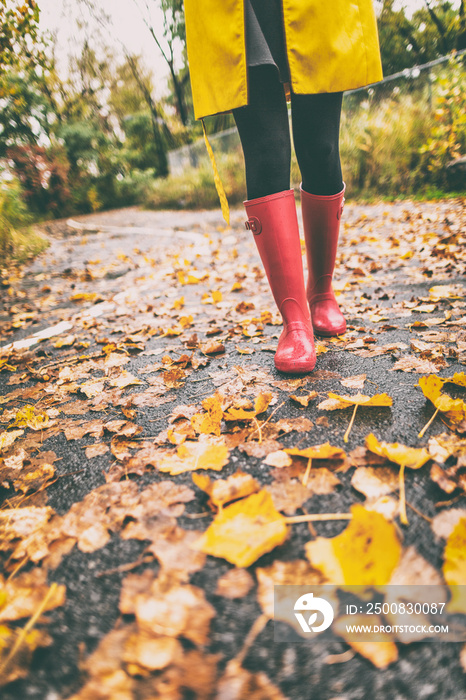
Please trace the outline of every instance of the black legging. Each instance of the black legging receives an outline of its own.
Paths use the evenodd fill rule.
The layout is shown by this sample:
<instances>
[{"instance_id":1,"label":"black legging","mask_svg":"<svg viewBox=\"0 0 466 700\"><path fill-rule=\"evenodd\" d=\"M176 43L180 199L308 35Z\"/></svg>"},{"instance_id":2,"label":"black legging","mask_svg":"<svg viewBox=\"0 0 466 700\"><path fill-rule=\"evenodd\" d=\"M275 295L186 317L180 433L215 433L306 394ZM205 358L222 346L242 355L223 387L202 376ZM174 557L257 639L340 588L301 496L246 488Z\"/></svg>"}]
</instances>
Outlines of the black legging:
<instances>
[{"instance_id":1,"label":"black legging","mask_svg":"<svg viewBox=\"0 0 466 700\"><path fill-rule=\"evenodd\" d=\"M274 66L266 65L249 68L249 105L233 111L245 158L247 194L249 200L290 189L291 147L287 105L283 86L279 80L277 71ZM305 191L316 195L330 195L341 191L343 187L339 149L339 134L342 92L311 95L291 94L292 125L294 145Z\"/></svg>"}]
</instances>

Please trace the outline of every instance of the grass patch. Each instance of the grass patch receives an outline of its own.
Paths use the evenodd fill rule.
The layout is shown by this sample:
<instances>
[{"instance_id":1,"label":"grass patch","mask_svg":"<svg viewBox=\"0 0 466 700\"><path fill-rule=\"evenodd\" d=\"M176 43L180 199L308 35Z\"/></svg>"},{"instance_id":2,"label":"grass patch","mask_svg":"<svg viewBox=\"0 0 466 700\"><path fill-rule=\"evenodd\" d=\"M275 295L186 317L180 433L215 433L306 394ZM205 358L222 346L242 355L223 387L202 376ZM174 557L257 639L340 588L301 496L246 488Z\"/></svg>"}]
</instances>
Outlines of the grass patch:
<instances>
[{"instance_id":1,"label":"grass patch","mask_svg":"<svg viewBox=\"0 0 466 700\"><path fill-rule=\"evenodd\" d=\"M0 185L0 258L2 267L8 267L12 264L22 264L47 248L50 243L32 228L32 218L24 203L20 186L15 181Z\"/></svg>"}]
</instances>

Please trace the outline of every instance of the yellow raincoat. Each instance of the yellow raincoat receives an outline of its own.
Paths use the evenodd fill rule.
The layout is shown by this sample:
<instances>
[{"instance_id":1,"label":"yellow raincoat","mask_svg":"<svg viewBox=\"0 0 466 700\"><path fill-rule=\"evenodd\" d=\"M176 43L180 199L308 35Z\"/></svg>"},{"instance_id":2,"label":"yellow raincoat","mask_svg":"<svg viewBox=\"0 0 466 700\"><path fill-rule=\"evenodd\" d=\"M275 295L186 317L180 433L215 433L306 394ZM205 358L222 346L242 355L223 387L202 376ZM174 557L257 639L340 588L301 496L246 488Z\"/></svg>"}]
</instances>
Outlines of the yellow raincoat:
<instances>
[{"instance_id":1,"label":"yellow raincoat","mask_svg":"<svg viewBox=\"0 0 466 700\"><path fill-rule=\"evenodd\" d=\"M282 0L284 20L286 48L290 72L291 88L296 94L309 94L344 91L379 81L382 76L376 21L371 0ZM187 46L195 114L196 119L248 105L248 87L245 37L244 0L185 0Z\"/></svg>"}]
</instances>

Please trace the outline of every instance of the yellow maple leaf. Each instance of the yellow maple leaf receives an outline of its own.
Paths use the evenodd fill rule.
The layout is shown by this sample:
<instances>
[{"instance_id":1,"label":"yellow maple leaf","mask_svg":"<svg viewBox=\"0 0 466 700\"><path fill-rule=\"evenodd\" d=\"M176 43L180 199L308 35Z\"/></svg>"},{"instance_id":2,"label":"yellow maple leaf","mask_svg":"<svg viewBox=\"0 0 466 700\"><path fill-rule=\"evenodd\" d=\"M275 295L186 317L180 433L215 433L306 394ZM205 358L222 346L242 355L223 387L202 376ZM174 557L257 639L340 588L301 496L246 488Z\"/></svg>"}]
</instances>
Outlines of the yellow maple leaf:
<instances>
[{"instance_id":1,"label":"yellow maple leaf","mask_svg":"<svg viewBox=\"0 0 466 700\"><path fill-rule=\"evenodd\" d=\"M213 434L219 436L221 431L221 422L223 415L222 407L220 401L214 396L205 399L202 403L203 408L208 412L204 414L196 413L191 419L191 425L197 433L208 434Z\"/></svg>"},{"instance_id":2,"label":"yellow maple leaf","mask_svg":"<svg viewBox=\"0 0 466 700\"><path fill-rule=\"evenodd\" d=\"M448 605L449 612L466 614L466 592L465 588L466 582L466 518L462 517L448 538L445 548L443 570L444 578L448 585L452 586L451 593L451 599Z\"/></svg>"},{"instance_id":3,"label":"yellow maple leaf","mask_svg":"<svg viewBox=\"0 0 466 700\"><path fill-rule=\"evenodd\" d=\"M329 582L341 585L384 585L388 583L393 572L399 561L402 549L394 525L378 512L365 509L362 505L357 504L351 507L352 518L347 528L339 535L330 539L319 537L305 545L306 555L313 567L321 572Z\"/></svg>"},{"instance_id":4,"label":"yellow maple leaf","mask_svg":"<svg viewBox=\"0 0 466 700\"><path fill-rule=\"evenodd\" d=\"M266 410L272 399L272 393L264 393L258 395L255 400L253 409L250 409L231 407L226 411L224 413L225 420L251 420Z\"/></svg>"},{"instance_id":5,"label":"yellow maple leaf","mask_svg":"<svg viewBox=\"0 0 466 700\"><path fill-rule=\"evenodd\" d=\"M346 455L344 451L340 448L334 447L327 443L318 445L311 447L302 449L294 448L288 448L282 451L289 455L306 458L308 461L307 467L302 479L303 486L306 486L308 482L313 459L344 459Z\"/></svg>"},{"instance_id":6,"label":"yellow maple leaf","mask_svg":"<svg viewBox=\"0 0 466 700\"><path fill-rule=\"evenodd\" d=\"M158 469L163 472L168 472L172 475L176 475L182 473L199 469L210 469L219 471L228 463L229 449L223 444L212 444L204 442L192 442L181 444L174 455L167 457L158 465Z\"/></svg>"},{"instance_id":7,"label":"yellow maple leaf","mask_svg":"<svg viewBox=\"0 0 466 700\"><path fill-rule=\"evenodd\" d=\"M328 392L329 398L318 404L318 408L322 410L330 410L345 409L351 406L355 406L349 426L344 436L344 442L348 442L349 434L353 425L358 406L369 407L377 406L378 407L387 407L392 406L393 402L392 398L385 393L376 395L372 397L359 393L352 396L348 395L339 395L332 392Z\"/></svg>"},{"instance_id":8,"label":"yellow maple leaf","mask_svg":"<svg viewBox=\"0 0 466 700\"><path fill-rule=\"evenodd\" d=\"M393 443L379 442L374 434L369 434L366 438L366 447L372 452L381 456L384 456L391 461L399 465L413 469L420 469L425 463L431 459L429 452L423 448L411 448L399 443Z\"/></svg>"},{"instance_id":9,"label":"yellow maple leaf","mask_svg":"<svg viewBox=\"0 0 466 700\"><path fill-rule=\"evenodd\" d=\"M409 524L406 512L405 486L404 477L404 471L406 467L412 469L419 469L431 459L429 452L423 448L410 448L402 444L394 443L379 442L374 434L369 434L366 438L366 446L371 452L384 457L400 466L399 478L400 498L400 519L403 524L407 525Z\"/></svg>"},{"instance_id":10,"label":"yellow maple leaf","mask_svg":"<svg viewBox=\"0 0 466 700\"><path fill-rule=\"evenodd\" d=\"M230 505L221 510L207 530L193 546L208 554L223 558L239 567L248 567L260 557L285 541L288 532L285 519L275 508L271 495L264 489Z\"/></svg>"},{"instance_id":11,"label":"yellow maple leaf","mask_svg":"<svg viewBox=\"0 0 466 700\"><path fill-rule=\"evenodd\" d=\"M466 388L466 373L456 373L450 378L441 378L435 375L427 375L419 379L419 385L425 397L433 403L436 409L433 415L429 421L420 432L418 437L422 437L439 412L443 413L448 422L453 426L460 424L464 420L466 420L466 402L461 399L454 399L441 391L445 383L452 383Z\"/></svg>"}]
</instances>

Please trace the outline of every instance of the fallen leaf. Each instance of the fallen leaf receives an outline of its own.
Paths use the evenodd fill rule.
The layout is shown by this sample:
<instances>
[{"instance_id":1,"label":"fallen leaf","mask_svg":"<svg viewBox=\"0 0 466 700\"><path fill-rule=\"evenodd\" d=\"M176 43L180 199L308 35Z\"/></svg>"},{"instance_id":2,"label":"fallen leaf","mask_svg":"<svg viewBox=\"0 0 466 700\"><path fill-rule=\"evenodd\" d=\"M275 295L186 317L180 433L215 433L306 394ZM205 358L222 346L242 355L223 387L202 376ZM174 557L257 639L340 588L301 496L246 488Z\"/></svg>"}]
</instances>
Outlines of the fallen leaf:
<instances>
[{"instance_id":1,"label":"fallen leaf","mask_svg":"<svg viewBox=\"0 0 466 700\"><path fill-rule=\"evenodd\" d=\"M274 507L272 497L265 489L226 507L219 512L212 523L196 544L196 548L208 554L223 558L239 567L247 567L253 563L261 556L284 542L288 533L284 518Z\"/></svg>"},{"instance_id":2,"label":"fallen leaf","mask_svg":"<svg viewBox=\"0 0 466 700\"><path fill-rule=\"evenodd\" d=\"M331 539L319 537L305 545L306 555L312 566L320 571L329 582L337 584L360 585L382 585L388 583L392 574L400 559L401 549L395 527L380 514L357 504L351 507L352 519L347 528L339 535Z\"/></svg>"},{"instance_id":3,"label":"fallen leaf","mask_svg":"<svg viewBox=\"0 0 466 700\"><path fill-rule=\"evenodd\" d=\"M272 620L274 617L274 594L276 586L298 586L300 585L313 586L321 584L325 582L323 575L312 567L307 561L300 559L284 562L279 560L275 560L272 565L264 568L257 568L256 573L258 584L257 598L264 614Z\"/></svg>"},{"instance_id":4,"label":"fallen leaf","mask_svg":"<svg viewBox=\"0 0 466 700\"><path fill-rule=\"evenodd\" d=\"M451 599L448 604L448 610L453 613L466 614L466 518L461 518L449 536L447 540L444 552L444 557L443 572L446 583L451 586Z\"/></svg>"},{"instance_id":5,"label":"fallen leaf","mask_svg":"<svg viewBox=\"0 0 466 700\"><path fill-rule=\"evenodd\" d=\"M55 587L51 595L47 595L51 590L47 583L47 574L45 570L35 568L30 571L23 573L12 579L5 580L0 574L0 622L14 621L33 616L43 600L47 598L46 604L42 611L47 612L65 604L66 588L63 584Z\"/></svg>"},{"instance_id":6,"label":"fallen leaf","mask_svg":"<svg viewBox=\"0 0 466 700\"><path fill-rule=\"evenodd\" d=\"M436 537L446 539L449 537L462 518L466 518L466 509L462 508L452 508L454 509L445 510L436 515L432 521L431 526Z\"/></svg>"},{"instance_id":7,"label":"fallen leaf","mask_svg":"<svg viewBox=\"0 0 466 700\"><path fill-rule=\"evenodd\" d=\"M302 396L290 395L290 399L292 400L299 405L303 407L308 407L309 404L311 400L315 399L318 395L316 391L311 391L308 395L304 396Z\"/></svg>"},{"instance_id":8,"label":"fallen leaf","mask_svg":"<svg viewBox=\"0 0 466 700\"><path fill-rule=\"evenodd\" d=\"M229 457L229 449L223 444L212 444L205 442L192 442L181 444L177 449L176 453L163 459L158 465L158 471L167 472L171 475L175 475L199 469L210 469L219 471L228 463Z\"/></svg>"},{"instance_id":9,"label":"fallen leaf","mask_svg":"<svg viewBox=\"0 0 466 700\"><path fill-rule=\"evenodd\" d=\"M443 413L448 422L454 427L466 419L466 402L461 399L454 399L442 392L443 386L447 383L452 383L462 387L466 387L466 373L455 373L453 377L444 379L434 375L428 375L419 379L419 385L425 397L432 402L437 410L429 422L419 435L421 437L439 411Z\"/></svg>"},{"instance_id":10,"label":"fallen leaf","mask_svg":"<svg viewBox=\"0 0 466 700\"><path fill-rule=\"evenodd\" d=\"M360 375L357 375L340 380L340 382L343 386L347 388L358 389L363 389L365 381L367 377L365 373Z\"/></svg>"},{"instance_id":11,"label":"fallen leaf","mask_svg":"<svg viewBox=\"0 0 466 700\"><path fill-rule=\"evenodd\" d=\"M251 420L266 410L273 398L271 393L261 393L256 398L254 404L254 408L250 409L231 407L223 414L226 421L237 420Z\"/></svg>"},{"instance_id":12,"label":"fallen leaf","mask_svg":"<svg viewBox=\"0 0 466 700\"><path fill-rule=\"evenodd\" d=\"M245 597L255 585L254 580L249 572L245 569L240 568L236 568L228 571L218 579L215 594L232 600Z\"/></svg>"},{"instance_id":13,"label":"fallen leaf","mask_svg":"<svg viewBox=\"0 0 466 700\"><path fill-rule=\"evenodd\" d=\"M369 467L360 467L355 470L351 480L351 484L355 489L364 494L369 501L373 501L396 490L399 485L398 473L392 468L388 467Z\"/></svg>"},{"instance_id":14,"label":"fallen leaf","mask_svg":"<svg viewBox=\"0 0 466 700\"><path fill-rule=\"evenodd\" d=\"M200 474L193 474L192 478L195 484L209 495L210 501L215 507L220 509L227 503L243 498L259 491L261 487L252 476L239 470L234 474L224 480L220 479L213 481L206 475Z\"/></svg>"},{"instance_id":15,"label":"fallen leaf","mask_svg":"<svg viewBox=\"0 0 466 700\"><path fill-rule=\"evenodd\" d=\"M344 409L354 405L352 417L349 425L344 437L344 441L348 443L348 437L353 424L358 406L367 407L386 407L391 406L393 402L390 396L386 394L380 394L370 397L359 393L353 396L344 395L340 395L329 392L328 395L329 398L318 404L317 408L324 410L329 410Z\"/></svg>"},{"instance_id":16,"label":"fallen leaf","mask_svg":"<svg viewBox=\"0 0 466 700\"><path fill-rule=\"evenodd\" d=\"M430 360L420 358L414 355L409 355L397 360L391 369L391 371L395 371L414 372L423 374L428 373L434 373L439 372L439 368L434 363L429 361Z\"/></svg>"},{"instance_id":17,"label":"fallen leaf","mask_svg":"<svg viewBox=\"0 0 466 700\"><path fill-rule=\"evenodd\" d=\"M398 660L398 651L395 643L387 633L377 633L377 639L383 638L379 641L370 641L356 640L349 636L355 633L353 632L348 633L347 629L355 625L374 626L383 626L383 621L378 615L370 615L359 614L355 615L346 615L339 618L332 624L332 630L341 637L356 651L362 656L370 661L376 668L383 669Z\"/></svg>"}]
</instances>

